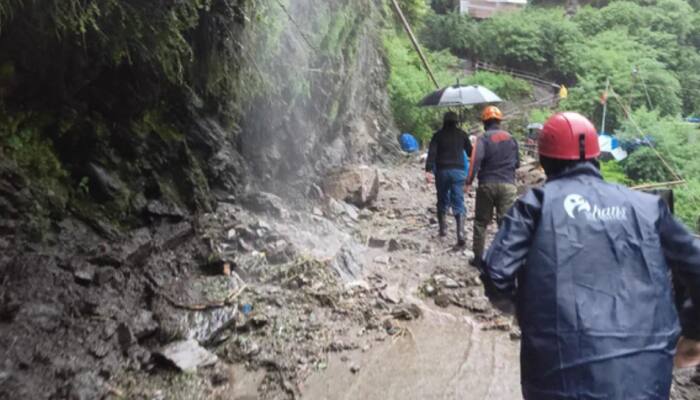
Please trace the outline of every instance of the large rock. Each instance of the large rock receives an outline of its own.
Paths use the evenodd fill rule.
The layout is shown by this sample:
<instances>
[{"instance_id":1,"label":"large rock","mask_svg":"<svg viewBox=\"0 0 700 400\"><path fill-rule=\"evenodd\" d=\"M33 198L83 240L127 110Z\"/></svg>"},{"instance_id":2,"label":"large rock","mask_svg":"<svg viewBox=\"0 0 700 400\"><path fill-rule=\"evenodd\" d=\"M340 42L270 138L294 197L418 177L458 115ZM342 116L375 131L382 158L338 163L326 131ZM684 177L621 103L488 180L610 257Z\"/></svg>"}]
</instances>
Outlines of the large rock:
<instances>
[{"instance_id":1,"label":"large rock","mask_svg":"<svg viewBox=\"0 0 700 400\"><path fill-rule=\"evenodd\" d=\"M350 166L329 174L326 178L323 184L323 190L329 196L338 200L345 201L358 207L366 207L376 200L379 192L379 175L377 170L368 166L362 165L358 166Z\"/></svg>"},{"instance_id":2,"label":"large rock","mask_svg":"<svg viewBox=\"0 0 700 400\"><path fill-rule=\"evenodd\" d=\"M283 218L287 217L289 213L286 207L286 202L278 196L267 192L255 192L247 194L241 198L241 203L246 207L255 212L268 213L277 217Z\"/></svg>"},{"instance_id":3,"label":"large rock","mask_svg":"<svg viewBox=\"0 0 700 400\"><path fill-rule=\"evenodd\" d=\"M157 353L170 362L183 372L195 372L200 367L210 366L216 363L218 360L217 356L211 353L201 346L194 340L185 340L171 343L167 345Z\"/></svg>"},{"instance_id":4,"label":"large rock","mask_svg":"<svg viewBox=\"0 0 700 400\"><path fill-rule=\"evenodd\" d=\"M175 307L163 297L159 296L154 303L154 319L159 321L161 339L169 340L176 339L194 339L201 343L206 343L213 339L218 333L233 323L238 311L236 306L214 307L203 310L191 310ZM167 296L183 305L196 306L215 304L220 303L233 293L240 289L236 280L228 276L212 276L193 279L176 281L162 289Z\"/></svg>"}]
</instances>

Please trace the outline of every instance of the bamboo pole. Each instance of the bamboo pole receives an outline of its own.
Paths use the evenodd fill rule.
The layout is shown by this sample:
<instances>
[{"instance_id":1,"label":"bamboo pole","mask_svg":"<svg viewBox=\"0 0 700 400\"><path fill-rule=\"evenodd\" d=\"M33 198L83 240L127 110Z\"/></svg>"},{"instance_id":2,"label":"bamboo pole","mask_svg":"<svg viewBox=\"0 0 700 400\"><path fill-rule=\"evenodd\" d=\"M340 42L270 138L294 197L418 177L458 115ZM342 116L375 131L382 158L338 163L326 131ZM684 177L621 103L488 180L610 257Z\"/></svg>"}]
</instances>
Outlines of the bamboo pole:
<instances>
[{"instance_id":1,"label":"bamboo pole","mask_svg":"<svg viewBox=\"0 0 700 400\"><path fill-rule=\"evenodd\" d=\"M675 181L657 183L640 185L632 187L630 188L635 190L652 189L656 188L665 187L676 186L685 184L687 182L684 180L679 180Z\"/></svg>"},{"instance_id":2,"label":"bamboo pole","mask_svg":"<svg viewBox=\"0 0 700 400\"><path fill-rule=\"evenodd\" d=\"M395 10L397 14L401 20L402 24L408 35L423 64L423 65L436 88L439 89L440 87L428 62L415 36L409 23L405 17L397 1L398 0L392 0L393 5Z\"/></svg>"}]
</instances>

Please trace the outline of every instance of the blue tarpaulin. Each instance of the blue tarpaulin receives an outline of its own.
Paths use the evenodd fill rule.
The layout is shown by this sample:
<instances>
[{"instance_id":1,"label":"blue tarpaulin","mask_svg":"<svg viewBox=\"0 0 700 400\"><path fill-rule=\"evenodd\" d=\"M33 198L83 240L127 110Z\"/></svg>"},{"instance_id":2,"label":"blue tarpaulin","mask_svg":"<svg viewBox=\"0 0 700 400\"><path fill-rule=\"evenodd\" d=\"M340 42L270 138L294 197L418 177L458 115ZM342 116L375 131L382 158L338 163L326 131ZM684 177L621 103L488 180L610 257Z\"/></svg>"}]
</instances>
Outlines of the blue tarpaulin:
<instances>
[{"instance_id":1,"label":"blue tarpaulin","mask_svg":"<svg viewBox=\"0 0 700 400\"><path fill-rule=\"evenodd\" d=\"M417 140L414 136L409 133L403 133L399 139L400 145L402 150L408 153L413 153L419 150L419 144Z\"/></svg>"}]
</instances>

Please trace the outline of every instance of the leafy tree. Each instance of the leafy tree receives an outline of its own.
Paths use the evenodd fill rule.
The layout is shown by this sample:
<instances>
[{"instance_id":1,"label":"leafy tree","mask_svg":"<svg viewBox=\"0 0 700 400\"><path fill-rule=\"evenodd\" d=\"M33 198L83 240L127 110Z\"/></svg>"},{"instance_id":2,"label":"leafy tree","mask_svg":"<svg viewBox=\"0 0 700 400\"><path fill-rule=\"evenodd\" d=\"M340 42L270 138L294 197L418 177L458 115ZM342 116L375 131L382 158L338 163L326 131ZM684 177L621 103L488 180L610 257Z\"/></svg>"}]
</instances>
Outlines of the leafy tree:
<instances>
[{"instance_id":1,"label":"leafy tree","mask_svg":"<svg viewBox=\"0 0 700 400\"><path fill-rule=\"evenodd\" d=\"M623 28L610 31L605 31L582 42L571 45L568 57L562 64L575 73L578 78L578 85L570 90L568 99L563 103L565 107L579 110L597 119L601 117L599 99L605 88L605 81L609 78L613 88L624 100L628 106L636 107L645 106L651 101L651 106L659 109L662 115L675 115L681 111L680 82L663 64L656 60L659 53L655 49L637 42ZM622 108L611 98L609 112L610 126L615 126L623 117Z\"/></svg>"},{"instance_id":2,"label":"leafy tree","mask_svg":"<svg viewBox=\"0 0 700 400\"><path fill-rule=\"evenodd\" d=\"M661 32L666 32L672 34L677 37L679 42L684 42L693 28L693 8L684 0L659 0L654 8L650 22L652 29Z\"/></svg>"},{"instance_id":3,"label":"leafy tree","mask_svg":"<svg viewBox=\"0 0 700 400\"><path fill-rule=\"evenodd\" d=\"M472 56L475 52L474 50L477 46L479 38L478 33L478 23L473 19L467 15L461 15L458 13L455 12L443 15L434 13L428 13L425 20L425 25L421 32L421 38L424 44L431 49L438 50L449 49L454 53L459 55Z\"/></svg>"},{"instance_id":4,"label":"leafy tree","mask_svg":"<svg viewBox=\"0 0 700 400\"><path fill-rule=\"evenodd\" d=\"M637 182L645 183L654 182L666 182L672 179L671 175L661 164L659 159L652 149L645 147L632 153L622 164L622 168L625 174L631 179Z\"/></svg>"},{"instance_id":5,"label":"leafy tree","mask_svg":"<svg viewBox=\"0 0 700 400\"><path fill-rule=\"evenodd\" d=\"M407 19L415 28L419 27L422 23L424 18L428 12L429 7L425 0L398 0L398 3Z\"/></svg>"}]
</instances>

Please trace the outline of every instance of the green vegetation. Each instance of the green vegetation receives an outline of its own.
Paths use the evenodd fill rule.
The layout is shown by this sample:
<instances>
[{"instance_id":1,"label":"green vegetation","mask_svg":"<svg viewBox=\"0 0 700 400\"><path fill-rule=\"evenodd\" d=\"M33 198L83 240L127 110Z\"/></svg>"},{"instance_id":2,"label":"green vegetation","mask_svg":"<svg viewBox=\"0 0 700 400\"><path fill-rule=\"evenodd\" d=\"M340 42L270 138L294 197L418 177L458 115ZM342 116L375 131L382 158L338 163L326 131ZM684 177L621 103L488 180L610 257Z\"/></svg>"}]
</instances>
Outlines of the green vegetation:
<instances>
[{"instance_id":1,"label":"green vegetation","mask_svg":"<svg viewBox=\"0 0 700 400\"><path fill-rule=\"evenodd\" d=\"M388 89L395 120L401 131L414 133L423 140L428 140L436 129L440 127L443 109L420 108L416 106L422 98L436 89L424 69L418 56L409 41L402 32L394 29L387 29L384 35L384 44L391 69ZM532 87L528 82L503 74L487 72L480 72L467 76L459 69L459 59L444 49L443 51L428 51L427 56L438 81L441 85L445 86L459 82L463 84L479 84L490 88L505 98L513 100L527 98L532 95Z\"/></svg>"},{"instance_id":2,"label":"green vegetation","mask_svg":"<svg viewBox=\"0 0 700 400\"><path fill-rule=\"evenodd\" d=\"M538 0L522 11L500 13L487 20L479 21L454 12L457 3L450 0L432 0L430 10L413 26L420 34L421 41L433 54L443 54L447 50L454 55L474 61L479 60L526 71L566 85L570 96L559 104L561 109L579 111L599 124L602 117L601 97L609 80L611 89L607 101L606 130L627 141L647 135L653 137L656 149L689 184L677 189L677 213L690 227L695 227L700 211L700 131L696 125L683 122L682 116L700 116L700 2L684 0L622 0L589 3L571 17L566 16L562 1ZM651 148L641 147L622 163L606 162L602 164L603 173L609 180L628 185L675 180ZM504 87L502 77L474 77L476 81L509 98L525 95L526 87L504 94L515 85L509 83ZM529 122L544 122L552 110L530 110ZM400 81L411 76L392 73L392 87L401 87ZM413 123L407 102L397 115ZM392 102L399 95L408 97L407 90L392 92ZM397 59L389 56L392 68L402 68L396 64ZM638 128L628 119L627 110L631 110L631 116Z\"/></svg>"}]
</instances>

